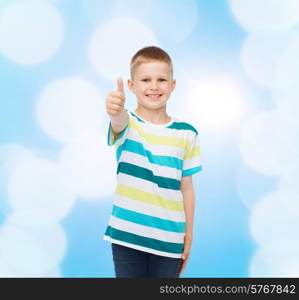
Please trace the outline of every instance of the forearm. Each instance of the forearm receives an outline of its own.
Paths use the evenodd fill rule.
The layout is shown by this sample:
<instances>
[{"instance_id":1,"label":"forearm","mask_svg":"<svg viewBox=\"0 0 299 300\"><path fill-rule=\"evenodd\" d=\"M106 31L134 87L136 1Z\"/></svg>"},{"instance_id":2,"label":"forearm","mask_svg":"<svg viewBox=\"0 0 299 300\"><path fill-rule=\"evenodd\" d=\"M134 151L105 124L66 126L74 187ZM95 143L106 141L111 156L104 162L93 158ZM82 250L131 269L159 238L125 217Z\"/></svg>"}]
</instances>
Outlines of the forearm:
<instances>
[{"instance_id":1,"label":"forearm","mask_svg":"<svg viewBox=\"0 0 299 300\"><path fill-rule=\"evenodd\" d=\"M193 236L193 227L194 219L195 199L195 193L193 188L190 189L186 191L182 191L184 204L185 217L186 221L186 236L192 238Z\"/></svg>"},{"instance_id":2,"label":"forearm","mask_svg":"<svg viewBox=\"0 0 299 300\"><path fill-rule=\"evenodd\" d=\"M111 122L111 126L113 131L115 135L118 135L127 125L129 120L129 116L127 111L125 109L119 116L115 117L110 116Z\"/></svg>"}]
</instances>

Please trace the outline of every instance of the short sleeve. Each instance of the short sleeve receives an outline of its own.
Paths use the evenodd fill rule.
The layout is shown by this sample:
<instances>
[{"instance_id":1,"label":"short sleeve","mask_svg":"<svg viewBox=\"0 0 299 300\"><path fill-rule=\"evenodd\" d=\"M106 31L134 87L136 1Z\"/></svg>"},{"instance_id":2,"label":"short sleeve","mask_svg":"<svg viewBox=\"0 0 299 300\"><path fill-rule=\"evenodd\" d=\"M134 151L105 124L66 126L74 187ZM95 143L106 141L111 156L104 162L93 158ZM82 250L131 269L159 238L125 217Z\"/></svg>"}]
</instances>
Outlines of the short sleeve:
<instances>
[{"instance_id":1,"label":"short sleeve","mask_svg":"<svg viewBox=\"0 0 299 300\"><path fill-rule=\"evenodd\" d=\"M109 146L114 146L112 145L119 146L123 144L123 143L126 139L128 134L130 122L130 112L129 115L129 121L127 125L121 132L115 140L115 136L114 136L111 124L111 122L110 120L108 131L108 140L107 142Z\"/></svg>"},{"instance_id":2,"label":"short sleeve","mask_svg":"<svg viewBox=\"0 0 299 300\"><path fill-rule=\"evenodd\" d=\"M202 170L202 166L200 156L200 151L199 138L198 134L195 134L187 147L183 160L183 164L182 177L187 176L189 176L201 171Z\"/></svg>"}]
</instances>

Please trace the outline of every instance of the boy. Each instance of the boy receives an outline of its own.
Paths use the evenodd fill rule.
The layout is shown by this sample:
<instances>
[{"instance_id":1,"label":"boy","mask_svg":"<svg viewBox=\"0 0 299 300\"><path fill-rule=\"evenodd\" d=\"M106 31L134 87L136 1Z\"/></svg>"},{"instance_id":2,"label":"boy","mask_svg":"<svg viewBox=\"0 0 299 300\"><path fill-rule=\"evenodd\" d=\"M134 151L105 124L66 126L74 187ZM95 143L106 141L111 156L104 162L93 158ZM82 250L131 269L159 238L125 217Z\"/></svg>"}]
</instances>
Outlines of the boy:
<instances>
[{"instance_id":1,"label":"boy","mask_svg":"<svg viewBox=\"0 0 299 300\"><path fill-rule=\"evenodd\" d=\"M165 106L177 82L173 79L173 70L171 58L165 51L157 47L152 46L143 48L136 53L131 60L131 77L128 81L129 90L135 94L137 99L137 107L133 113L125 109L125 96L122 79L119 78L117 91L111 92L106 98L106 109L111 121L108 130L108 145L115 145L117 160L117 184L112 213L103 239L112 242L112 252L116 277L180 277L186 266L192 243L195 194L192 181L192 175L201 171L199 143L197 130L189 124L167 114Z\"/></svg>"}]
</instances>

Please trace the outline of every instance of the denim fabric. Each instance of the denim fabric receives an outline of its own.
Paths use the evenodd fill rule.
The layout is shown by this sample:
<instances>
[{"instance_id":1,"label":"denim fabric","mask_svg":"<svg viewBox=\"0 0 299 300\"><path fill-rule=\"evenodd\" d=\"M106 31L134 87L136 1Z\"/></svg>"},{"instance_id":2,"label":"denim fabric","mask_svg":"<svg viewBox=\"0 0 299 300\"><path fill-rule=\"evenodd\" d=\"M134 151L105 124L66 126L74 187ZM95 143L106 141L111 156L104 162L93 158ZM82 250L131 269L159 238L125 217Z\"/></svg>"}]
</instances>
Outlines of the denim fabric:
<instances>
[{"instance_id":1,"label":"denim fabric","mask_svg":"<svg viewBox=\"0 0 299 300\"><path fill-rule=\"evenodd\" d=\"M144 277L153 278L178 278L178 274L180 270L183 260L180 258L174 258L157 255L134 249L117 244L111 243L113 260L114 264L114 269L116 278L146 278Z\"/></svg>"}]
</instances>

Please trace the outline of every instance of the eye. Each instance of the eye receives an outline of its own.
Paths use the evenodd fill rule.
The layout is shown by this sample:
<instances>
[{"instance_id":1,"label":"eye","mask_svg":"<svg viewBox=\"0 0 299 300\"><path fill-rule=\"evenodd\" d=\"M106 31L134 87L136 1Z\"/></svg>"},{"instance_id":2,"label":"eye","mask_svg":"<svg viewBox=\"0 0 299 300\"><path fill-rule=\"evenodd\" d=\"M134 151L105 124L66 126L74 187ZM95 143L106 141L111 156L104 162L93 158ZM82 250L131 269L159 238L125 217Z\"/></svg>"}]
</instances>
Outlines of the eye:
<instances>
[{"instance_id":1,"label":"eye","mask_svg":"<svg viewBox=\"0 0 299 300\"><path fill-rule=\"evenodd\" d=\"M162 82L167 80L163 78L160 78L159 81Z\"/></svg>"},{"instance_id":2,"label":"eye","mask_svg":"<svg viewBox=\"0 0 299 300\"><path fill-rule=\"evenodd\" d=\"M148 79L143 79L140 81L147 82L150 80Z\"/></svg>"}]
</instances>

